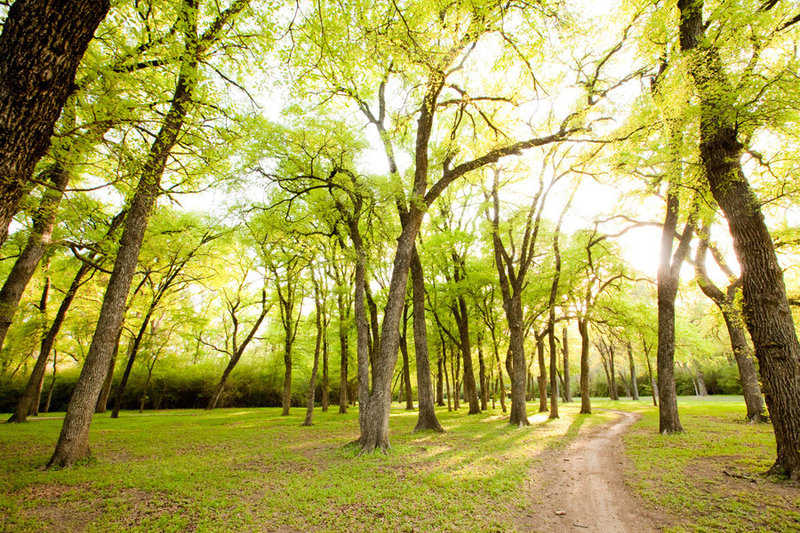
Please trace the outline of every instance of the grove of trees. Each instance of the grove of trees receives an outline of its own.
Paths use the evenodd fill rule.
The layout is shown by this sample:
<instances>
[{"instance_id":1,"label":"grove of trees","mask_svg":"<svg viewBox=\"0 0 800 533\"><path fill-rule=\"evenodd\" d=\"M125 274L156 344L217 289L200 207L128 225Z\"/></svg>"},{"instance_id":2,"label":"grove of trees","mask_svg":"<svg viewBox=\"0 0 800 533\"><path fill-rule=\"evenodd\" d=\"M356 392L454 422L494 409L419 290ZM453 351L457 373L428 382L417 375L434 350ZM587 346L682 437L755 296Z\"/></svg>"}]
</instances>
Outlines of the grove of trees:
<instances>
[{"instance_id":1,"label":"grove of trees","mask_svg":"<svg viewBox=\"0 0 800 533\"><path fill-rule=\"evenodd\" d=\"M0 4L0 399L14 423L51 409L67 409L62 432L49 466L68 466L89 456L89 431L94 414L133 408L258 406L307 407L304 425L313 426L314 408L358 409L360 432L353 444L363 453L389 449L393 400L418 413L417 431L442 432L435 405L477 414L499 404L513 427L529 426L528 400L556 419L560 404L580 395L581 413L591 414L591 395L650 397L659 407L661 433L680 433L679 394L742 393L750 423L772 423L778 447L772 471L800 480L800 347L795 326L800 298L800 198L794 177L800 165L799 11L794 3L777 0L622 0L602 4L572 0L410 0L404 1L122 0L118 2L19 0Z\"/></svg>"}]
</instances>

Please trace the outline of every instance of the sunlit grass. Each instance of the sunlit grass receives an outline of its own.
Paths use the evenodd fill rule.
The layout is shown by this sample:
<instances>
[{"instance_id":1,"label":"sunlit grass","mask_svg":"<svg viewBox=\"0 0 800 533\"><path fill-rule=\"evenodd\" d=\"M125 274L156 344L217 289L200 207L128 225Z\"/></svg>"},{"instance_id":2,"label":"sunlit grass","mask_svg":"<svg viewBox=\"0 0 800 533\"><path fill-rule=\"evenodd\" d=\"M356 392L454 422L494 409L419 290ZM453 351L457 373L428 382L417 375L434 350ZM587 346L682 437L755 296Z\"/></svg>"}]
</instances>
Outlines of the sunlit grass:
<instances>
[{"instance_id":1,"label":"sunlit grass","mask_svg":"<svg viewBox=\"0 0 800 533\"><path fill-rule=\"evenodd\" d=\"M760 475L770 467L775 457L775 438L770 424L745 424L746 409L741 396L710 396L705 398L679 397L680 418L685 431L679 435L658 435L658 412L654 407L628 401L616 402L598 402L595 406L643 412L643 418L623 437L632 467L628 473L629 483L653 506L662 506L667 513L678 518L678 525L668 531L727 531L734 532L757 531L800 531L800 489L774 479L767 479Z\"/></svg>"},{"instance_id":2,"label":"sunlit grass","mask_svg":"<svg viewBox=\"0 0 800 533\"><path fill-rule=\"evenodd\" d=\"M48 473L38 470L52 452L62 422L56 418L0 427L0 445L5 452L0 460L0 529L31 531L54 529L102 531L180 531L191 527L203 531L257 530L365 531L460 531L513 530L515 515L531 506L531 495L525 491L525 481L541 450L566 445L582 428L606 422L611 416L601 413L591 417L577 416L578 403L561 406L561 418L553 421L529 408L531 428L511 428L499 409L469 416L462 412L437 411L446 434L412 432L417 415L396 405L391 412L391 453L362 456L346 444L358 436L357 409L345 414L315 412L315 427L300 427L304 410L294 408L291 417L280 417L280 409L239 409L207 411L169 411L154 413L123 413L118 421L99 415L93 423L91 439L93 458L87 465Z\"/></svg>"}]
</instances>

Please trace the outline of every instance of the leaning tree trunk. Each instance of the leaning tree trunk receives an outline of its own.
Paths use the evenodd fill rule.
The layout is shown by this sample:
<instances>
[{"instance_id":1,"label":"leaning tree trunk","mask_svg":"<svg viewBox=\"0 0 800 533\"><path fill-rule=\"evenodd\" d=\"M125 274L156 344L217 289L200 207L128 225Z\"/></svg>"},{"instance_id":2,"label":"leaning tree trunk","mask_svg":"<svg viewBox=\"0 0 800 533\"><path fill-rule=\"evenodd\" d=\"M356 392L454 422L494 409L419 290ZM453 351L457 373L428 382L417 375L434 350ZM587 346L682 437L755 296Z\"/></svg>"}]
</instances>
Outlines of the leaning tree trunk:
<instances>
[{"instance_id":1,"label":"leaning tree trunk","mask_svg":"<svg viewBox=\"0 0 800 533\"><path fill-rule=\"evenodd\" d=\"M161 129L157 135L144 164L140 180L130 205L115 264L107 286L95 332L82 370L71 397L57 445L47 467L59 466L64 467L89 456L89 431L94 410L118 333L122 323L127 295L130 288L149 217L161 188L160 183L169 154L176 142L191 103L192 94L197 82L197 55L191 52L181 69L171 104ZM192 6L187 13L187 52L197 40L196 6Z\"/></svg>"},{"instance_id":2,"label":"leaning tree trunk","mask_svg":"<svg viewBox=\"0 0 800 533\"><path fill-rule=\"evenodd\" d=\"M10 223L33 173L35 165L47 150L55 124L69 95L73 91L76 71L96 29L110 8L109 0L16 0L9 9L0 36L0 136L0 245L5 241Z\"/></svg>"},{"instance_id":3,"label":"leaning tree trunk","mask_svg":"<svg viewBox=\"0 0 800 533\"><path fill-rule=\"evenodd\" d=\"M47 187L43 194L40 204L33 219L33 225L25 247L14 263L0 291L0 348L2 348L5 337L12 322L23 293L35 271L46 249L51 243L52 232L55 225L58 208L69 180L69 173L58 165L41 174L47 174L52 185Z\"/></svg>"},{"instance_id":4,"label":"leaning tree trunk","mask_svg":"<svg viewBox=\"0 0 800 533\"><path fill-rule=\"evenodd\" d=\"M47 363L55 342L56 337L64 321L67 312L78 290L83 283L83 279L92 267L84 263L79 269L61 303L51 326L47 333L43 336L38 357L23 394L18 402L14 414L7 422L25 422L28 415L33 412L34 406L37 402L39 385L43 381Z\"/></svg>"},{"instance_id":5,"label":"leaning tree trunk","mask_svg":"<svg viewBox=\"0 0 800 533\"><path fill-rule=\"evenodd\" d=\"M703 0L679 0L680 18L680 42L682 50L690 54L689 68L700 98L700 155L713 196L725 215L737 257L742 268L742 284L745 322L750 333L764 386L765 397L776 439L777 456L771 472L785 473L795 480L800 480L800 348L786 294L783 276L759 202L745 176L740 163L743 147L738 138L738 130L732 106L733 91L728 79L718 49L704 38Z\"/></svg>"},{"instance_id":6,"label":"leaning tree trunk","mask_svg":"<svg viewBox=\"0 0 800 533\"><path fill-rule=\"evenodd\" d=\"M754 422L764 422L768 421L765 411L763 398L753 358L753 354L747 341L743 317L736 301L736 295L741 278L736 279L728 285L726 292L714 284L707 274L705 262L709 245L708 235L704 227L698 246L695 261L695 269L697 282L702 292L714 302L720 310L724 319L738 369L747 411L747 420ZM723 259L712 248L712 255L718 264L729 277L733 277L733 273Z\"/></svg>"},{"instance_id":7,"label":"leaning tree trunk","mask_svg":"<svg viewBox=\"0 0 800 533\"><path fill-rule=\"evenodd\" d=\"M738 312L733 316L723 311L723 315L729 335L733 352L738 368L747 411L747 419L753 422L767 422L768 418L764 411L764 404L761 389L752 355L752 351L747 341L742 319Z\"/></svg>"},{"instance_id":8,"label":"leaning tree trunk","mask_svg":"<svg viewBox=\"0 0 800 533\"><path fill-rule=\"evenodd\" d=\"M415 245L412 253L410 272L412 280L413 328L417 369L418 401L419 408L418 419L414 431L429 430L440 432L444 431L435 414L434 398L429 359L426 321L425 316L425 300L424 271ZM441 376L436 384L441 399ZM439 365L439 377L441 374L441 359Z\"/></svg>"},{"instance_id":9,"label":"leaning tree trunk","mask_svg":"<svg viewBox=\"0 0 800 533\"><path fill-rule=\"evenodd\" d=\"M459 333L459 346L464 364L464 372L463 370L465 395L469 406L468 414L479 414L481 411L477 392L472 361L470 333L469 328L469 315L467 309L466 299L463 294L459 294L452 309ZM461 261L457 254L453 253L452 257L455 264L454 279L457 284L463 281Z\"/></svg>"}]
</instances>

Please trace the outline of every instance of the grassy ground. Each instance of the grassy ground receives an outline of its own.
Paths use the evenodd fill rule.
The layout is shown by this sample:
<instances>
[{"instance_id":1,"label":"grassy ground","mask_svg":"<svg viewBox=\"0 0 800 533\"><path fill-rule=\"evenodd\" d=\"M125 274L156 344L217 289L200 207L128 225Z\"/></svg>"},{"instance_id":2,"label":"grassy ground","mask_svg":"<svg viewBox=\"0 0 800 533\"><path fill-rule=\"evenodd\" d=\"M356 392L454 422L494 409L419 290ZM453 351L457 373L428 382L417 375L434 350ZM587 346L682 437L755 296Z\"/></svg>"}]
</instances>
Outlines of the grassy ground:
<instances>
[{"instance_id":1,"label":"grassy ground","mask_svg":"<svg viewBox=\"0 0 800 533\"><path fill-rule=\"evenodd\" d=\"M594 403L599 407L639 411L644 416L623 438L630 461L628 474L630 486L639 492L648 504L673 517L674 525L666 531L735 532L766 531L800 531L800 488L777 479L768 479L761 475L771 466L775 457L775 440L770 424L749 425L744 422L746 412L742 397L716 396L702 399L679 397L680 417L685 433L665 437L658 434L658 413L652 406L628 401Z\"/></svg>"},{"instance_id":2,"label":"grassy ground","mask_svg":"<svg viewBox=\"0 0 800 533\"><path fill-rule=\"evenodd\" d=\"M531 497L524 483L541 450L566 445L580 429L607 422L613 415L577 416L577 404L561 408L561 420L547 421L543 415L531 416L532 427L520 430L509 427L498 410L474 416L439 411L446 434L412 433L417 413L394 408L391 419L391 454L358 457L345 444L358 436L357 411L344 415L316 412L315 427L301 427L303 409L293 409L292 416L281 418L279 409L242 409L205 411L172 411L138 414L124 412L117 421L102 415L95 418L91 436L93 458L88 464L60 471L39 471L54 449L61 423L60 419L38 420L22 425L1 425L0 433L0 530L23 531L245 531L503 531L513 529L516 515L530 511Z\"/></svg>"},{"instance_id":3,"label":"grassy ground","mask_svg":"<svg viewBox=\"0 0 800 533\"><path fill-rule=\"evenodd\" d=\"M592 417L577 416L577 403L560 407L562 419L548 422L543 414L531 416L532 427L520 430L509 427L498 409L476 416L438 411L447 434L412 434L417 414L394 407L391 420L392 453L360 457L344 445L358 436L357 411L344 415L316 412L315 427L301 427L303 410L294 408L292 416L281 418L279 409L249 409L124 413L118 421L99 415L92 426L92 460L86 465L59 471L40 471L54 447L62 421L58 419L39 419L23 425L0 425L0 531L513 531L519 516L534 514L540 488L531 486L529 473L544 450L563 447L585 429L607 422L615 415L597 409ZM680 398L681 420L687 432L673 436L657 435L657 411L645 402L593 401L594 407L642 412L643 417L625 436L629 485L641 494L647 506L664 517L670 531L800 531L800 488L757 475L769 468L775 452L771 425L744 425L744 404L737 397L715 397L708 399Z\"/></svg>"}]
</instances>

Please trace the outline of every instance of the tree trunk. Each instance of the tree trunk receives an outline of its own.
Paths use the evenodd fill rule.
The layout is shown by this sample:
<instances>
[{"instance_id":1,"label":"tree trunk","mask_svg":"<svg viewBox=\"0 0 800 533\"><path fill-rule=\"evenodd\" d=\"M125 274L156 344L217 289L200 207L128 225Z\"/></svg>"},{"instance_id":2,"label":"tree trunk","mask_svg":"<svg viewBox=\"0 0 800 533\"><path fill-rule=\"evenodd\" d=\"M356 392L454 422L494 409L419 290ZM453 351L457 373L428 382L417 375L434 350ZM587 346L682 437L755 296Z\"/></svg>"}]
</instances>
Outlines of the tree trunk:
<instances>
[{"instance_id":1,"label":"tree trunk","mask_svg":"<svg viewBox=\"0 0 800 533\"><path fill-rule=\"evenodd\" d=\"M613 343L608 344L609 365L610 377L610 381L609 385L611 393L611 399L614 401L619 401L619 396L617 390L616 378L615 371L615 349Z\"/></svg>"},{"instance_id":2,"label":"tree trunk","mask_svg":"<svg viewBox=\"0 0 800 533\"><path fill-rule=\"evenodd\" d=\"M494 330L492 330L493 345L493 349L498 370L498 375L500 390L500 399L501 409L503 413L507 413L506 404L506 392L505 388L502 364L500 359L499 354L497 343Z\"/></svg>"},{"instance_id":3,"label":"tree trunk","mask_svg":"<svg viewBox=\"0 0 800 533\"><path fill-rule=\"evenodd\" d=\"M543 337L537 336L536 341L539 371L538 379L539 397L539 412L548 412L548 407L547 378L544 350L545 352Z\"/></svg>"},{"instance_id":4,"label":"tree trunk","mask_svg":"<svg viewBox=\"0 0 800 533\"><path fill-rule=\"evenodd\" d=\"M343 287L340 287L337 297L337 301L339 310L339 333L340 355L340 380L339 407L338 414L347 414L348 398L347 392L348 380L348 361L349 357L348 336L348 326L346 322L350 320L345 307L344 298L342 293Z\"/></svg>"},{"instance_id":5,"label":"tree trunk","mask_svg":"<svg viewBox=\"0 0 800 533\"><path fill-rule=\"evenodd\" d=\"M53 391L55 386L57 367L57 354L55 350L53 350L53 370L52 377L45 406L43 412L45 413L49 413Z\"/></svg>"},{"instance_id":6,"label":"tree trunk","mask_svg":"<svg viewBox=\"0 0 800 533\"><path fill-rule=\"evenodd\" d=\"M509 424L520 427L531 425L528 419L525 399L527 366L524 349L524 339L523 335L524 329L520 297L514 297L511 301L506 310L509 328L510 338L509 346L511 353L512 368L511 383L511 408Z\"/></svg>"},{"instance_id":7,"label":"tree trunk","mask_svg":"<svg viewBox=\"0 0 800 533\"><path fill-rule=\"evenodd\" d=\"M680 267L672 258L672 251L679 206L679 201L675 187L672 183L668 188L666 216L662 231L657 290L658 312L658 332L657 365L659 400L659 433L668 434L684 431L679 419L674 371L675 329L675 301L677 293Z\"/></svg>"},{"instance_id":8,"label":"tree trunk","mask_svg":"<svg viewBox=\"0 0 800 533\"><path fill-rule=\"evenodd\" d=\"M313 267L312 270L312 280L315 286L316 328L317 332L316 337L313 363L311 377L309 383L309 394L305 418L301 426L313 426L313 417L315 398L315 392L322 340L324 333L323 329L322 310L323 306L320 300L320 289L319 284L313 275Z\"/></svg>"},{"instance_id":9,"label":"tree trunk","mask_svg":"<svg viewBox=\"0 0 800 533\"><path fill-rule=\"evenodd\" d=\"M480 385L480 399L481 405L480 407L482 411L486 411L488 407L489 384L486 373L486 368L483 351L482 341L482 337L480 334L477 339L478 345L479 377Z\"/></svg>"},{"instance_id":10,"label":"tree trunk","mask_svg":"<svg viewBox=\"0 0 800 533\"><path fill-rule=\"evenodd\" d=\"M709 395L708 394L706 385L704 381L704 376L700 367L698 363L695 361L696 372L696 376L698 391L698 396L704 397Z\"/></svg>"},{"instance_id":11,"label":"tree trunk","mask_svg":"<svg viewBox=\"0 0 800 533\"><path fill-rule=\"evenodd\" d=\"M282 406L282 416L287 416L290 414L292 385L292 344L290 337L287 335L284 348L284 362L285 370L283 383Z\"/></svg>"},{"instance_id":12,"label":"tree trunk","mask_svg":"<svg viewBox=\"0 0 800 533\"><path fill-rule=\"evenodd\" d=\"M453 404L454 410L458 411L460 408L461 387L459 379L460 351L455 351L457 350L455 346L452 347L450 362L450 366L453 388Z\"/></svg>"},{"instance_id":13,"label":"tree trunk","mask_svg":"<svg viewBox=\"0 0 800 533\"><path fill-rule=\"evenodd\" d=\"M565 402L569 403L573 401L571 387L570 367L568 341L567 327L563 325L562 332L562 342L563 364L564 395Z\"/></svg>"},{"instance_id":14,"label":"tree trunk","mask_svg":"<svg viewBox=\"0 0 800 533\"><path fill-rule=\"evenodd\" d=\"M109 362L109 365L103 385L95 410L95 414L102 414L106 412L109 397L112 385L114 371L118 353L120 337L118 337L117 342Z\"/></svg>"},{"instance_id":15,"label":"tree trunk","mask_svg":"<svg viewBox=\"0 0 800 533\"><path fill-rule=\"evenodd\" d=\"M451 392L450 379L448 370L447 359L447 355L446 346L442 338L442 350L443 358L442 363L444 367L444 374L446 386L447 400L447 404L448 412L452 412Z\"/></svg>"},{"instance_id":16,"label":"tree trunk","mask_svg":"<svg viewBox=\"0 0 800 533\"><path fill-rule=\"evenodd\" d=\"M436 392L436 404L439 406L444 406L444 387L443 364L443 358L440 356L437 360L437 369Z\"/></svg>"},{"instance_id":17,"label":"tree trunk","mask_svg":"<svg viewBox=\"0 0 800 533\"><path fill-rule=\"evenodd\" d=\"M322 412L328 412L330 401L330 391L328 359L328 348L327 331L328 323L326 319L323 325L322 361L322 386L321 409Z\"/></svg>"},{"instance_id":18,"label":"tree trunk","mask_svg":"<svg viewBox=\"0 0 800 533\"><path fill-rule=\"evenodd\" d=\"M415 345L415 354L417 366L417 378L419 411L418 418L414 431L431 430L438 432L444 431L435 414L434 399L431 377L428 348L427 330L425 316L425 300L424 271L415 245L412 254L410 269L412 288L413 318L413 329ZM439 378L437 385L437 391L441 402L441 359L438 366Z\"/></svg>"},{"instance_id":19,"label":"tree trunk","mask_svg":"<svg viewBox=\"0 0 800 533\"><path fill-rule=\"evenodd\" d=\"M0 141L0 246L6 240L9 225L28 186L36 164L47 150L56 122L69 95L74 89L75 73L96 29L110 8L109 0L75 0L67 2L48 0L18 0L9 7L0 36Z\"/></svg>"},{"instance_id":20,"label":"tree trunk","mask_svg":"<svg viewBox=\"0 0 800 533\"><path fill-rule=\"evenodd\" d=\"M51 243L52 232L55 225L58 208L69 180L69 173L59 165L55 165L49 170L44 172L52 185L44 191L39 207L33 219L33 225L25 247L14 263L0 291L0 348L2 348L5 337L12 322L23 293L35 271L46 249ZM0 219L0 229L3 227Z\"/></svg>"},{"instance_id":21,"label":"tree trunk","mask_svg":"<svg viewBox=\"0 0 800 533\"><path fill-rule=\"evenodd\" d=\"M705 265L706 253L709 248L709 241L707 229L703 227L699 232L701 238L697 248L695 263L696 280L701 291L715 303L722 313L729 336L734 357L737 364L747 410L747 419L752 422L767 422L768 418L764 411L764 404L761 389L753 360L753 354L747 341L742 314L736 301L736 295L741 278L735 279L724 292L711 281L707 274ZM720 267L732 279L733 273L723 259L718 256L712 248L712 255Z\"/></svg>"},{"instance_id":22,"label":"tree trunk","mask_svg":"<svg viewBox=\"0 0 800 533\"><path fill-rule=\"evenodd\" d=\"M760 386L751 350L746 338L746 334L742 324L741 316L732 316L728 313L723 313L733 352L738 368L745 401L747 409L747 419L753 422L767 422L768 418L764 411L764 404Z\"/></svg>"},{"instance_id":23,"label":"tree trunk","mask_svg":"<svg viewBox=\"0 0 800 533\"><path fill-rule=\"evenodd\" d=\"M481 411L477 391L472 361L470 333L469 332L469 317L467 313L466 301L462 294L457 297L457 303L453 310L459 332L459 346L463 363L463 375L464 393L465 399L469 406L468 414L479 414ZM457 281L461 278L456 277Z\"/></svg>"},{"instance_id":24,"label":"tree trunk","mask_svg":"<svg viewBox=\"0 0 800 533\"><path fill-rule=\"evenodd\" d=\"M193 90L197 82L197 54L192 53L182 66L169 111L145 161L141 177L129 209L115 264L107 286L94 336L81 372L69 403L57 446L47 467L58 466L65 467L89 455L89 433L92 417L117 336L122 324L126 300L135 270L148 219L160 190L160 182L169 154L176 142L191 103ZM191 0L186 0L190 5L186 12L187 52L191 50L197 39L196 7Z\"/></svg>"},{"instance_id":25,"label":"tree trunk","mask_svg":"<svg viewBox=\"0 0 800 533\"><path fill-rule=\"evenodd\" d=\"M627 348L629 361L630 371L631 386L632 398L635 401L639 401L639 395L637 378L635 362L633 355L633 351L631 342L627 340Z\"/></svg>"},{"instance_id":26,"label":"tree trunk","mask_svg":"<svg viewBox=\"0 0 800 533\"><path fill-rule=\"evenodd\" d=\"M554 315L552 315L548 328L549 347L550 355L549 360L550 388L551 392L550 397L550 410L549 419L555 419L559 418L558 407L559 396L558 389L557 361L558 357L556 347L554 327Z\"/></svg>"},{"instance_id":27,"label":"tree trunk","mask_svg":"<svg viewBox=\"0 0 800 533\"><path fill-rule=\"evenodd\" d=\"M67 312L86 274L91 270L90 266L84 263L79 269L61 303L51 326L47 333L43 336L37 360L24 392L17 404L14 415L7 422L25 422L27 417L34 409L37 395L38 383L43 381L47 363L58 333L64 321Z\"/></svg>"},{"instance_id":28,"label":"tree trunk","mask_svg":"<svg viewBox=\"0 0 800 533\"><path fill-rule=\"evenodd\" d=\"M408 307L406 304L403 314L403 329L400 338L400 347L403 359L403 380L402 385L405 387L404 392L404 396L406 403L406 410L414 410L410 373L410 367L408 350L407 335Z\"/></svg>"},{"instance_id":29,"label":"tree trunk","mask_svg":"<svg viewBox=\"0 0 800 533\"><path fill-rule=\"evenodd\" d=\"M128 350L128 359L121 379L115 393L115 399L113 408L111 418L118 418L121 407L122 397L127 386L127 384L143 338L157 304L157 302L154 298L144 317L141 325ZM114 350L116 351L120 341L121 333L121 323L120 328L117 334L116 342Z\"/></svg>"},{"instance_id":30,"label":"tree trunk","mask_svg":"<svg viewBox=\"0 0 800 533\"><path fill-rule=\"evenodd\" d=\"M654 376L652 369L651 361L649 355L649 349L645 344L644 348L645 356L648 369L648 374L651 386L652 397L654 406L658 408L658 403L657 398L659 395L657 384L656 376Z\"/></svg>"},{"instance_id":31,"label":"tree trunk","mask_svg":"<svg viewBox=\"0 0 800 533\"><path fill-rule=\"evenodd\" d=\"M581 397L581 405L580 414L591 414L591 404L589 388L589 361L590 341L588 327L588 318L582 318L578 320L579 333L581 337L581 349L580 368L581 368L579 381Z\"/></svg>"}]
</instances>

